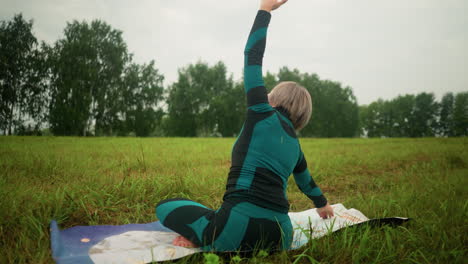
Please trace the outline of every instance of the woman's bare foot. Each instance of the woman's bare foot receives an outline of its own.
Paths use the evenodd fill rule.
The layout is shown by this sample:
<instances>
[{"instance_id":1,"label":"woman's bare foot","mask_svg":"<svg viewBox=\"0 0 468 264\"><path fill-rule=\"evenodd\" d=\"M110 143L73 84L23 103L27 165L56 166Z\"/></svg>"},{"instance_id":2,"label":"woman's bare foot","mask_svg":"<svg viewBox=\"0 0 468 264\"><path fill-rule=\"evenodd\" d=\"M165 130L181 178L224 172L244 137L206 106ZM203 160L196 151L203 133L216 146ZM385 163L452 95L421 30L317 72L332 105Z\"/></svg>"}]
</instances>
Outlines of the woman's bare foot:
<instances>
[{"instance_id":1,"label":"woman's bare foot","mask_svg":"<svg viewBox=\"0 0 468 264\"><path fill-rule=\"evenodd\" d=\"M184 237L183 236L179 236L174 239L172 244L176 246L184 247L189 248L196 248L197 246L193 243Z\"/></svg>"}]
</instances>

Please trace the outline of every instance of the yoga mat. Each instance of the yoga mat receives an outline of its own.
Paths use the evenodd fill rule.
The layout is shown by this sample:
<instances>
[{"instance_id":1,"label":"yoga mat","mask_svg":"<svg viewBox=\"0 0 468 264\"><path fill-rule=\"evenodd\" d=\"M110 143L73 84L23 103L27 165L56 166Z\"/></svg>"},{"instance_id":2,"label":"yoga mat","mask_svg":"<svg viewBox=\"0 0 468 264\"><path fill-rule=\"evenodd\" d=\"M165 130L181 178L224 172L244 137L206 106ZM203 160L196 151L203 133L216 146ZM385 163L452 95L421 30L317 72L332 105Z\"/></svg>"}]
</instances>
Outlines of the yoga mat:
<instances>
[{"instance_id":1,"label":"yoga mat","mask_svg":"<svg viewBox=\"0 0 468 264\"><path fill-rule=\"evenodd\" d=\"M110 225L90 226L78 226L60 230L55 220L50 225L52 255L57 264L71 264L75 263L90 264L97 264L112 263L116 264L145 263L173 260L202 251L197 248L185 248L172 245L172 241L178 234L163 226L159 221L145 224ZM333 204L335 217L328 219L321 219L314 208L301 212L289 212L294 231L294 236L291 249L296 249L306 244L311 239L317 239L329 233L334 232L346 227L365 224L376 225L390 224L399 225L410 219L401 217L374 219L369 219L358 210L345 208L342 204Z\"/></svg>"}]
</instances>

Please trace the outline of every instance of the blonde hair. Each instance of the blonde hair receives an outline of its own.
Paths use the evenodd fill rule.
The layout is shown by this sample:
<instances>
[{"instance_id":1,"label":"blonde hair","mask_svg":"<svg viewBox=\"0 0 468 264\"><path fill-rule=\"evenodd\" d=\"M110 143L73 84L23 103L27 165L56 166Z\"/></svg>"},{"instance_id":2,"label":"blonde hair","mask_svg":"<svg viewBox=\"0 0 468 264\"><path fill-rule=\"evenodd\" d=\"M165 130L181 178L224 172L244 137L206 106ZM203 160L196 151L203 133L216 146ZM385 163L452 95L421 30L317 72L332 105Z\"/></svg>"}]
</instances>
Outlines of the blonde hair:
<instances>
[{"instance_id":1,"label":"blonde hair","mask_svg":"<svg viewBox=\"0 0 468 264\"><path fill-rule=\"evenodd\" d=\"M290 114L290 118L292 122L295 129L299 130L306 126L310 119L312 111L312 102L311 97L309 93L306 89L295 82L287 81L289 82L282 82L273 88L269 95L268 94L269 103L275 107L281 107L285 109Z\"/></svg>"}]
</instances>

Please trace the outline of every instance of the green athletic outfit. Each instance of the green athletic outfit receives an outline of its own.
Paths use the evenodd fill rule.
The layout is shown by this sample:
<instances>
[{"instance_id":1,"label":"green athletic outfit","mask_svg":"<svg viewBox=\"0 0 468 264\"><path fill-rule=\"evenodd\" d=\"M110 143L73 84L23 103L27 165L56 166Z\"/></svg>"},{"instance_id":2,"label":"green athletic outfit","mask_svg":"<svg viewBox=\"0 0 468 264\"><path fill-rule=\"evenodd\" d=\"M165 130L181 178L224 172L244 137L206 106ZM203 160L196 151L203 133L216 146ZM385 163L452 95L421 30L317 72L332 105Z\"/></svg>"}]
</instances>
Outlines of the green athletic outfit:
<instances>
[{"instance_id":1,"label":"green athletic outfit","mask_svg":"<svg viewBox=\"0 0 468 264\"><path fill-rule=\"evenodd\" d=\"M301 191L307 195L317 207L325 206L327 201L311 177L288 113L283 108L274 108L269 105L267 95L262 76L262 63L266 42L267 29L271 16L269 12L259 10L245 48L244 80L248 106L247 118L232 151L232 163L227 182L226 190L221 208L215 211L193 201L185 199L173 199L161 201L156 208L156 213L162 224L180 234L206 250L226 251L264 249L288 249L291 243L293 230L288 214L289 206L286 195L287 182L290 174L294 174L295 180Z\"/></svg>"}]
</instances>

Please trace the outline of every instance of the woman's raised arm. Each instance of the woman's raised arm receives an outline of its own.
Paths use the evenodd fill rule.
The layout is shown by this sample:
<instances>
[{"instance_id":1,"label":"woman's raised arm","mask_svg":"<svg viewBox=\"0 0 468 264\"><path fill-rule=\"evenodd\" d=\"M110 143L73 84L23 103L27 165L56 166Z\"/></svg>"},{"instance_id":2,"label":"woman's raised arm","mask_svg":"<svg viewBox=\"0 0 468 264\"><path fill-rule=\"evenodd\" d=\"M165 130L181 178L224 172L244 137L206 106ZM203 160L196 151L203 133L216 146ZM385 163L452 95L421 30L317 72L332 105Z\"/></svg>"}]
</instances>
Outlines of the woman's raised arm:
<instances>
[{"instance_id":1,"label":"woman's raised arm","mask_svg":"<svg viewBox=\"0 0 468 264\"><path fill-rule=\"evenodd\" d=\"M245 91L247 95L247 104L250 109L257 112L271 111L271 107L268 103L267 93L265 88L262 73L262 66L264 51L265 51L267 30L271 17L270 11L275 10L283 4L287 2L287 0L282 0L278 2L277 0L261 0L260 9L258 12L248 38L244 52L244 81Z\"/></svg>"}]
</instances>

